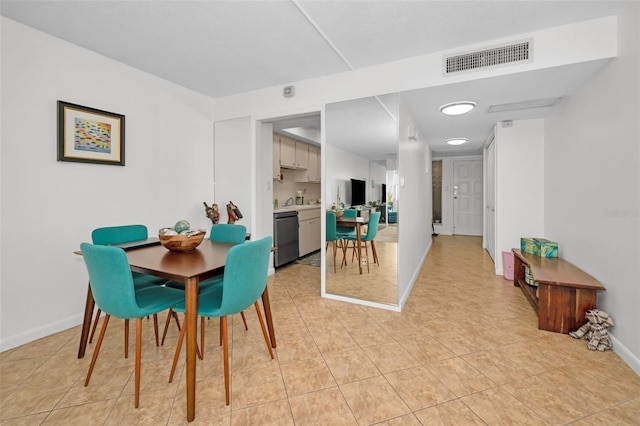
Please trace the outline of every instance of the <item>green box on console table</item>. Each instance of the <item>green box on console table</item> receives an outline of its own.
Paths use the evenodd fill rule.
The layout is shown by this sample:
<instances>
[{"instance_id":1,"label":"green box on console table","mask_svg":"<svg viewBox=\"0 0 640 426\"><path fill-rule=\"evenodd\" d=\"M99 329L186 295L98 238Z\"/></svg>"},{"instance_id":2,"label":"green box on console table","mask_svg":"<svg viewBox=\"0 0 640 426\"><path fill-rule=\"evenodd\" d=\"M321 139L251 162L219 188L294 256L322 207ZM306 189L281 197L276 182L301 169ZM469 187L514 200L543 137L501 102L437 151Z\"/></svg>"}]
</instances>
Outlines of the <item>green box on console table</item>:
<instances>
[{"instance_id":1,"label":"green box on console table","mask_svg":"<svg viewBox=\"0 0 640 426\"><path fill-rule=\"evenodd\" d=\"M550 241L546 239L533 239L539 246L539 256L547 258L558 258L558 243Z\"/></svg>"},{"instance_id":2,"label":"green box on console table","mask_svg":"<svg viewBox=\"0 0 640 426\"><path fill-rule=\"evenodd\" d=\"M542 257L551 258L558 257L558 243L550 241L546 239L540 238L521 238L521 250L523 253L527 253Z\"/></svg>"},{"instance_id":3,"label":"green box on console table","mask_svg":"<svg viewBox=\"0 0 640 426\"><path fill-rule=\"evenodd\" d=\"M526 253L533 254L539 257L540 253L540 245L536 243L535 239L533 238L521 238L520 248L523 253Z\"/></svg>"}]
</instances>

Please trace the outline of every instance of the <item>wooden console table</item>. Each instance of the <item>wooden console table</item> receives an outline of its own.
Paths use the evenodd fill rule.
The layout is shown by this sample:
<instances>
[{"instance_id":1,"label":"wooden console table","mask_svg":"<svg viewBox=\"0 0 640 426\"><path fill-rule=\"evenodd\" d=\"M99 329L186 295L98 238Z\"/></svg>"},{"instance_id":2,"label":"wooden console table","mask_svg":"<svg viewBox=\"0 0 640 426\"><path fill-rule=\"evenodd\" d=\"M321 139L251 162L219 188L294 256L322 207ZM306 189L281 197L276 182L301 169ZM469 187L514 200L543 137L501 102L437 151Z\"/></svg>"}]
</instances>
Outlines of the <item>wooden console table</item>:
<instances>
[{"instance_id":1,"label":"wooden console table","mask_svg":"<svg viewBox=\"0 0 640 426\"><path fill-rule=\"evenodd\" d=\"M593 277L562 258L545 258L522 252L518 249L512 249L514 256L514 285L521 288L525 296L538 314L538 329L566 334L571 331L575 331L586 322L585 314L587 310L595 309L597 301L597 291L606 291L605 287ZM529 268L537 287L526 284L525 279L525 267Z\"/></svg>"}]
</instances>

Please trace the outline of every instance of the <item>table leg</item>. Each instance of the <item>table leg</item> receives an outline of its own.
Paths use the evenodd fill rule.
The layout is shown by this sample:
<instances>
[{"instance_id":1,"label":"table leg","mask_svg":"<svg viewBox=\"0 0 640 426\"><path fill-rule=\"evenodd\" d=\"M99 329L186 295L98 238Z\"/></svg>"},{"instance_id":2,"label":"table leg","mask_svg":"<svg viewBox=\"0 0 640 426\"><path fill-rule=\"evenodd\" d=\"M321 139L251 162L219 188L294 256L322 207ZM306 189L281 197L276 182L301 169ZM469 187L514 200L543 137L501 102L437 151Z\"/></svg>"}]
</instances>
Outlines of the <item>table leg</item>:
<instances>
[{"instance_id":1,"label":"table leg","mask_svg":"<svg viewBox=\"0 0 640 426\"><path fill-rule=\"evenodd\" d=\"M264 306L266 320L271 342L272 348L276 348L276 341L275 332L272 319L268 290L266 286L262 295L263 308Z\"/></svg>"},{"instance_id":2,"label":"table leg","mask_svg":"<svg viewBox=\"0 0 640 426\"><path fill-rule=\"evenodd\" d=\"M85 354L86 347L87 345L89 332L91 327L91 321L95 304L90 285L89 283L86 299L84 316L78 353L78 358L83 358Z\"/></svg>"},{"instance_id":3,"label":"table leg","mask_svg":"<svg viewBox=\"0 0 640 426\"><path fill-rule=\"evenodd\" d=\"M186 379L187 403L187 422L194 421L195 414L196 369L197 335L198 289L198 278L187 278L185 284L186 293L185 295L186 301L185 324L187 328L186 335L187 344L186 371L187 375Z\"/></svg>"},{"instance_id":4,"label":"table leg","mask_svg":"<svg viewBox=\"0 0 640 426\"><path fill-rule=\"evenodd\" d=\"M357 246L358 256L359 274L363 274L362 266L361 251L361 228L358 224L356 226Z\"/></svg>"}]
</instances>

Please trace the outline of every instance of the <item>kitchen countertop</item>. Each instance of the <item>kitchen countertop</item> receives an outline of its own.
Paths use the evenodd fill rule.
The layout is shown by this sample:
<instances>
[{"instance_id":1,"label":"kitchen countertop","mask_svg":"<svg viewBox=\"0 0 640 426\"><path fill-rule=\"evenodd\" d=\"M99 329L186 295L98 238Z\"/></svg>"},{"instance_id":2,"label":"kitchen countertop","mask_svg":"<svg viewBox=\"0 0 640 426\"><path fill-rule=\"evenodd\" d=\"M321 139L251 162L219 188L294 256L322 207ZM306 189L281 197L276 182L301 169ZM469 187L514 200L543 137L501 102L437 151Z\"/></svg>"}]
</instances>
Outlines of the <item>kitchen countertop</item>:
<instances>
[{"instance_id":1,"label":"kitchen countertop","mask_svg":"<svg viewBox=\"0 0 640 426\"><path fill-rule=\"evenodd\" d=\"M283 206L273 210L274 213L279 213L291 211L299 211L306 210L319 209L321 208L321 204L305 204L303 205L294 205L285 207Z\"/></svg>"}]
</instances>

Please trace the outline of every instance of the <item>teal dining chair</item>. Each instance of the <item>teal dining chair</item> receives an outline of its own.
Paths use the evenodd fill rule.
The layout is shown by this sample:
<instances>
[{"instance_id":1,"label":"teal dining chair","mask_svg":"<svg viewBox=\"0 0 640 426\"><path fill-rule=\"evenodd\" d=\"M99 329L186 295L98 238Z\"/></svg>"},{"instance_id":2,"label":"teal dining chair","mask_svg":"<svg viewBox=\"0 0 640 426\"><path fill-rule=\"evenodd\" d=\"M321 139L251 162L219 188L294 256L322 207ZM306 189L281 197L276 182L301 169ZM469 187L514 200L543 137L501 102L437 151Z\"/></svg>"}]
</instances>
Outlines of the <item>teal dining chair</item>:
<instances>
[{"instance_id":1,"label":"teal dining chair","mask_svg":"<svg viewBox=\"0 0 640 426\"><path fill-rule=\"evenodd\" d=\"M335 213L327 211L326 214L326 233L325 237L326 241L326 245L325 250L327 250L330 242L332 244L333 256L334 272L337 272L336 265L336 254L337 250L338 240L336 229L336 217Z\"/></svg>"},{"instance_id":2,"label":"teal dining chair","mask_svg":"<svg viewBox=\"0 0 640 426\"><path fill-rule=\"evenodd\" d=\"M246 226L235 224L216 224L211 227L209 239L213 241L237 244L245 243L246 238ZM223 275L199 282L199 294L211 287L222 284ZM176 314L173 310L170 310L165 322L165 326L161 343L163 346L171 319L174 318L178 326L180 332L180 324ZM170 281L165 285L175 288L185 290L185 284L181 282ZM240 312L246 330L249 330L244 313ZM201 329L201 346L204 347L204 333ZM203 359L204 354L202 350L199 354L200 359Z\"/></svg>"},{"instance_id":3,"label":"teal dining chair","mask_svg":"<svg viewBox=\"0 0 640 426\"><path fill-rule=\"evenodd\" d=\"M370 213L368 222L367 227L367 231L365 235L361 237L361 242L365 244L360 247L365 249L365 251L367 262L367 271L369 272L368 250L368 246L367 242L371 244L372 253L374 261L379 267L379 263L375 246L375 238L377 234L378 227L381 214L380 212L374 212ZM353 257L357 252L357 236L347 236L345 239L349 241L353 241L353 247L352 260L353 262Z\"/></svg>"},{"instance_id":4,"label":"teal dining chair","mask_svg":"<svg viewBox=\"0 0 640 426\"><path fill-rule=\"evenodd\" d=\"M222 337L224 365L226 405L230 404L229 346L227 316L243 311L252 305L255 307L269 353L272 359L274 358L270 340L258 302L266 287L270 252L272 245L272 237L268 236L260 240L237 245L228 250L222 284L211 287L199 295L198 308L198 314L201 318L201 329L204 329L204 317L220 317L220 332ZM169 382L172 382L186 331L187 326L185 322L180 333L173 361ZM185 312L185 306L184 302L172 307L175 312Z\"/></svg>"},{"instance_id":5,"label":"teal dining chair","mask_svg":"<svg viewBox=\"0 0 640 426\"><path fill-rule=\"evenodd\" d=\"M142 319L147 316L158 313L184 301L184 292L179 290L162 286L152 286L136 290L131 270L124 250L120 248L82 243L81 250L88 272L91 290L96 304L106 315L101 328L91 361L84 385L88 386L106 331L111 316L125 320L136 319L135 382L135 407L138 408L139 402L142 337Z\"/></svg>"},{"instance_id":6,"label":"teal dining chair","mask_svg":"<svg viewBox=\"0 0 640 426\"><path fill-rule=\"evenodd\" d=\"M345 227L337 226L336 231L338 239L345 239L349 236L355 236L355 228L351 227ZM353 218L357 217L357 209L345 209L343 213L342 217L347 218Z\"/></svg>"},{"instance_id":7,"label":"teal dining chair","mask_svg":"<svg viewBox=\"0 0 640 426\"><path fill-rule=\"evenodd\" d=\"M91 235L93 244L100 245L111 245L132 242L132 241L145 240L148 238L148 231L146 225L133 224L135 225L129 225L106 227L97 228L93 230ZM133 272L134 287L138 290L151 286L163 285L167 280L162 278L140 273ZM89 339L89 343L91 343L95 334L101 314L101 309L98 307ZM128 358L129 325L129 321L125 319L125 358ZM159 342L157 328L157 314L154 319L156 334L156 346Z\"/></svg>"}]
</instances>

